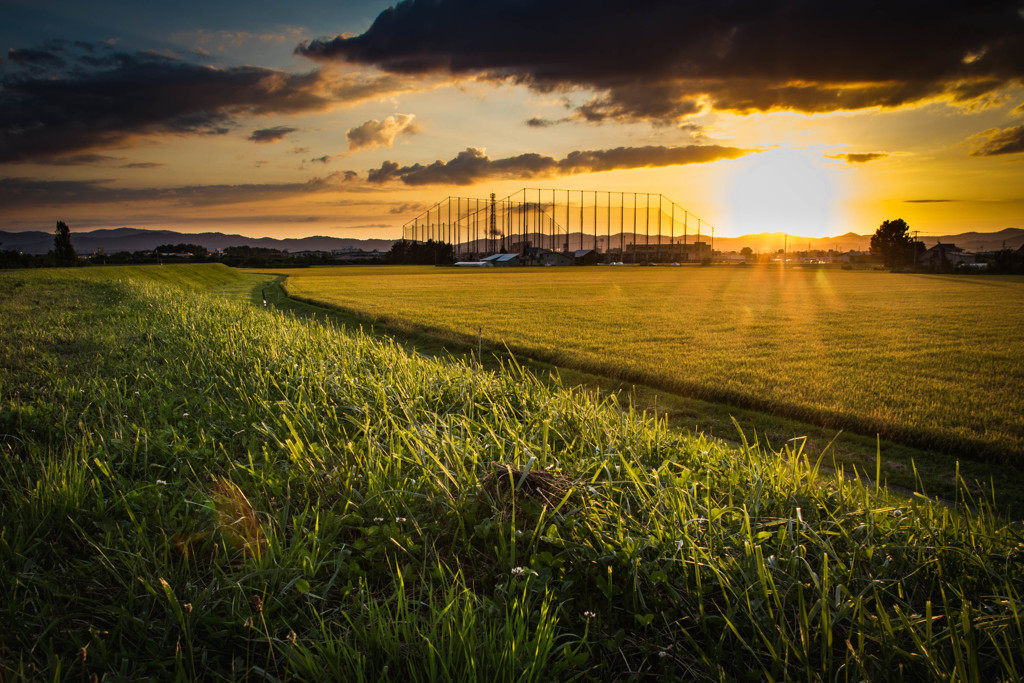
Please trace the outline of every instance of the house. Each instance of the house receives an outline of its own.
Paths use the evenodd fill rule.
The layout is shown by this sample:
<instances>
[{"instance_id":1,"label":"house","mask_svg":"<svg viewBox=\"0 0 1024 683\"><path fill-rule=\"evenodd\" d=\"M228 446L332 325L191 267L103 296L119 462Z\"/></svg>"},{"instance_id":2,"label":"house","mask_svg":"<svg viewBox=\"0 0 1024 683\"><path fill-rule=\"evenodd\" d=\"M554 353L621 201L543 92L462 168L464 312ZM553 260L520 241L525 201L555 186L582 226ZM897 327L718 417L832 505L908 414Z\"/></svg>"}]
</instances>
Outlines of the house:
<instances>
[{"instance_id":1,"label":"house","mask_svg":"<svg viewBox=\"0 0 1024 683\"><path fill-rule=\"evenodd\" d=\"M572 254L557 252L539 247L526 247L523 252L521 262L522 265L542 266L564 266L573 265L574 261Z\"/></svg>"},{"instance_id":2,"label":"house","mask_svg":"<svg viewBox=\"0 0 1024 683\"><path fill-rule=\"evenodd\" d=\"M963 264L973 264L975 260L974 254L968 254L962 249L950 243L943 243L939 242L921 255L918 259L918 265L938 267L945 265L954 267Z\"/></svg>"},{"instance_id":3,"label":"house","mask_svg":"<svg viewBox=\"0 0 1024 683\"><path fill-rule=\"evenodd\" d=\"M520 265L520 254L513 254L499 253L481 259L482 262L491 264L496 267L516 266Z\"/></svg>"},{"instance_id":4,"label":"house","mask_svg":"<svg viewBox=\"0 0 1024 683\"><path fill-rule=\"evenodd\" d=\"M594 249L580 249L573 252L573 260L576 265L594 265L601 261L601 255Z\"/></svg>"}]
</instances>

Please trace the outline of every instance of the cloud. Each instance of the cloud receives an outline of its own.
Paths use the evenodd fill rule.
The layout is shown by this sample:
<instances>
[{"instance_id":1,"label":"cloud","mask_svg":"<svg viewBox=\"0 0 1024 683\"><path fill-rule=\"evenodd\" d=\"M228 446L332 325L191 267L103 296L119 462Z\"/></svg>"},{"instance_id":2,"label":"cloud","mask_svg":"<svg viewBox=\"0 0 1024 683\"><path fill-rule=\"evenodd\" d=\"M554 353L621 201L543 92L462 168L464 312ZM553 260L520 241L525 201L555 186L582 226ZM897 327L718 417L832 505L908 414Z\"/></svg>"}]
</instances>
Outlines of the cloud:
<instances>
[{"instance_id":1,"label":"cloud","mask_svg":"<svg viewBox=\"0 0 1024 683\"><path fill-rule=\"evenodd\" d=\"M261 144L275 143L279 141L289 134L295 132L297 128L285 126L277 126L275 127L254 130L249 137L249 140Z\"/></svg>"},{"instance_id":2,"label":"cloud","mask_svg":"<svg viewBox=\"0 0 1024 683\"><path fill-rule=\"evenodd\" d=\"M436 85L435 80L416 85L414 79L386 74L346 74L330 68L295 74L268 68L252 66L218 68L159 53L122 51L109 44L86 44L52 41L39 48L11 51L0 77L0 162L36 161L130 144L142 136L192 135L223 135L238 127L240 117L312 113L363 100ZM272 141L285 127L256 130L254 141Z\"/></svg>"},{"instance_id":3,"label":"cloud","mask_svg":"<svg viewBox=\"0 0 1024 683\"><path fill-rule=\"evenodd\" d=\"M817 0L766 3L761 0L736 0L727 3L690 1L649 3L525 0L407 0L383 11L364 34L323 38L301 43L295 52L321 62L341 61L376 66L391 74L478 77L524 84L539 92L590 90L596 95L575 109L574 116L585 121L642 120L667 124L708 108L741 112L783 110L818 112L907 105L939 98L962 104L981 101L1011 84L1024 82L1024 53L1018 0L924 2L920 0L896 0L885 3L822 3Z\"/></svg>"},{"instance_id":4,"label":"cloud","mask_svg":"<svg viewBox=\"0 0 1024 683\"><path fill-rule=\"evenodd\" d=\"M397 215L402 214L416 214L421 212L432 205L420 202L404 202L393 206L388 210L389 214Z\"/></svg>"},{"instance_id":5,"label":"cloud","mask_svg":"<svg viewBox=\"0 0 1024 683\"><path fill-rule=\"evenodd\" d=\"M126 164L120 166L120 168L139 169L149 169L166 166L167 165L163 163L151 162L134 162Z\"/></svg>"},{"instance_id":6,"label":"cloud","mask_svg":"<svg viewBox=\"0 0 1024 683\"><path fill-rule=\"evenodd\" d=\"M86 51L66 44L52 45L48 58L36 53L19 59L31 62L32 68L7 70L0 80L4 96L0 102L0 162L53 157L91 149L126 144L136 136L178 134L220 135L234 128L236 116L323 111L332 103L324 93L319 71L297 74L250 66L219 69L148 52L122 52L105 45Z\"/></svg>"},{"instance_id":7,"label":"cloud","mask_svg":"<svg viewBox=\"0 0 1024 683\"><path fill-rule=\"evenodd\" d=\"M111 202L146 202L161 201L180 206L208 206L239 203L248 201L274 199L338 190L341 185L355 181L358 175L355 171L338 171L323 178L315 177L304 182L230 185L203 185L157 188L126 188L113 186L110 179L86 180L42 180L26 178L0 178L0 206L13 207L48 205L100 204Z\"/></svg>"},{"instance_id":8,"label":"cloud","mask_svg":"<svg viewBox=\"0 0 1024 683\"><path fill-rule=\"evenodd\" d=\"M382 121L370 120L356 127L349 129L346 133L350 152L381 147L392 147L395 140L399 135L412 134L418 131L418 127L413 123L414 115L410 114L396 114L387 117Z\"/></svg>"},{"instance_id":9,"label":"cloud","mask_svg":"<svg viewBox=\"0 0 1024 683\"><path fill-rule=\"evenodd\" d=\"M558 119L548 119L536 116L530 118L525 122L527 126L537 128L549 127L573 120L569 117Z\"/></svg>"},{"instance_id":10,"label":"cloud","mask_svg":"<svg viewBox=\"0 0 1024 683\"><path fill-rule=\"evenodd\" d=\"M468 148L447 162L437 161L429 165L416 164L406 167L392 161L385 161L379 169L373 169L368 172L367 180L372 183L399 181L407 185L444 184L467 185L486 179L525 179L616 170L711 162L716 160L737 158L754 151L731 147L693 145L684 147L649 146L632 148L622 147L606 150L573 151L561 160L533 152L503 159L490 159L481 148Z\"/></svg>"},{"instance_id":11,"label":"cloud","mask_svg":"<svg viewBox=\"0 0 1024 683\"><path fill-rule=\"evenodd\" d=\"M120 161L121 158L93 153L78 154L58 157L42 160L38 162L45 165L58 166L98 165L114 161Z\"/></svg>"},{"instance_id":12,"label":"cloud","mask_svg":"<svg viewBox=\"0 0 1024 683\"><path fill-rule=\"evenodd\" d=\"M947 203L959 201L960 200L948 199L913 199L911 200L904 200L904 203Z\"/></svg>"},{"instance_id":13,"label":"cloud","mask_svg":"<svg viewBox=\"0 0 1024 683\"><path fill-rule=\"evenodd\" d=\"M1018 153L1024 152L1024 124L1016 127L1001 129L990 129L971 137L975 144L974 148L971 153L972 156L984 157Z\"/></svg>"},{"instance_id":14,"label":"cloud","mask_svg":"<svg viewBox=\"0 0 1024 683\"><path fill-rule=\"evenodd\" d=\"M824 155L830 159L843 160L850 164L860 164L882 159L889 157L889 153L879 152L871 153L852 153L832 155Z\"/></svg>"}]
</instances>

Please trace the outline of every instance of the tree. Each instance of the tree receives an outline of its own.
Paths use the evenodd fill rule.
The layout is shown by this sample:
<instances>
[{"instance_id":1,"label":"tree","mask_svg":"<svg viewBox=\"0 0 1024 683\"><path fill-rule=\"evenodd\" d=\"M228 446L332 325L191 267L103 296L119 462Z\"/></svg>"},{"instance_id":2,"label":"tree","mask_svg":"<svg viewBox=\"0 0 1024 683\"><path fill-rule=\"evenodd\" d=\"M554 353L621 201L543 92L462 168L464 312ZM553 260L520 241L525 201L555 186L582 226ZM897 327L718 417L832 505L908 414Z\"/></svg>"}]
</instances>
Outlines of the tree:
<instances>
[{"instance_id":1,"label":"tree","mask_svg":"<svg viewBox=\"0 0 1024 683\"><path fill-rule=\"evenodd\" d=\"M907 264L912 260L916 242L910 234L909 226L903 219L885 220L870 239L870 250L873 255L881 257L886 267L896 267Z\"/></svg>"},{"instance_id":2,"label":"tree","mask_svg":"<svg viewBox=\"0 0 1024 683\"><path fill-rule=\"evenodd\" d=\"M55 261L57 266L73 266L77 264L77 255L70 240L70 230L67 224L62 221L57 221L55 231L54 245Z\"/></svg>"},{"instance_id":3,"label":"tree","mask_svg":"<svg viewBox=\"0 0 1024 683\"><path fill-rule=\"evenodd\" d=\"M454 247L448 243L431 239L425 242L413 242L402 239L395 242L390 251L386 254L385 259L389 264L449 265L455 262Z\"/></svg>"},{"instance_id":4,"label":"tree","mask_svg":"<svg viewBox=\"0 0 1024 683\"><path fill-rule=\"evenodd\" d=\"M173 254L188 253L197 256L204 257L208 254L208 250L204 246L190 243L180 243L176 244L167 244L157 246L154 251L162 254L167 253Z\"/></svg>"}]
</instances>

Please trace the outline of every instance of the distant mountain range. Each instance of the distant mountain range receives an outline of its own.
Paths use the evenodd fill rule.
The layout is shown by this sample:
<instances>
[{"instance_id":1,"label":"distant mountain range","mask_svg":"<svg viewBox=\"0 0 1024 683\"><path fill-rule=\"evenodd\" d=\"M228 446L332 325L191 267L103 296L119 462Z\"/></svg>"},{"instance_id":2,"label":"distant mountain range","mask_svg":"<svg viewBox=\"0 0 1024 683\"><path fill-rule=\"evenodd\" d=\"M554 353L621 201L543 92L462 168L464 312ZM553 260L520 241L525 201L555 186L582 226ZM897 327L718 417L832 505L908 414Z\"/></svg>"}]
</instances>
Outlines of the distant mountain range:
<instances>
[{"instance_id":1,"label":"distant mountain range","mask_svg":"<svg viewBox=\"0 0 1024 683\"><path fill-rule=\"evenodd\" d=\"M168 230L148 230L123 227L116 229L104 229L85 232L71 232L71 239L76 252L83 255L91 254L101 247L108 254L123 251L149 251L161 245L184 243L197 244L211 251L233 246L247 246L286 250L293 253L308 250L327 251L349 247L361 249L388 251L394 240L341 238L320 236L289 239L255 238L234 234L212 233L184 233ZM52 233L39 231L21 232L10 232L0 231L0 250L13 250L31 254L45 254L53 249L54 237Z\"/></svg>"},{"instance_id":2,"label":"distant mountain range","mask_svg":"<svg viewBox=\"0 0 1024 683\"><path fill-rule=\"evenodd\" d=\"M198 244L212 251L232 246L247 246L286 250L291 253L310 250L323 251L346 248L388 251L395 240L342 238L323 236L283 239L257 238L219 233L183 233L167 230L146 230L126 227L71 233L72 242L78 254L91 254L101 247L108 254L121 251L149 251L160 245L184 243ZM719 237L714 240L714 249L721 252L738 251L747 246L756 252L772 252L785 248L790 252L810 250L864 251L868 249L871 236L851 233L835 237L811 238L775 233L762 233L737 237ZM939 242L954 244L968 251L987 251L1005 248L1016 249L1024 245L1024 229L1009 228L993 233L970 232L944 236L923 236L919 239L929 247ZM13 250L31 254L44 254L53 249L53 233L40 231L20 232L0 232L0 250ZM579 237L578 233L571 236L571 245L576 248ZM612 235L612 245L618 245L618 235ZM645 235L637 235L637 243L644 243ZM701 235L702 241L710 241L709 236ZM599 236L601 244L606 240L605 236Z\"/></svg>"}]
</instances>

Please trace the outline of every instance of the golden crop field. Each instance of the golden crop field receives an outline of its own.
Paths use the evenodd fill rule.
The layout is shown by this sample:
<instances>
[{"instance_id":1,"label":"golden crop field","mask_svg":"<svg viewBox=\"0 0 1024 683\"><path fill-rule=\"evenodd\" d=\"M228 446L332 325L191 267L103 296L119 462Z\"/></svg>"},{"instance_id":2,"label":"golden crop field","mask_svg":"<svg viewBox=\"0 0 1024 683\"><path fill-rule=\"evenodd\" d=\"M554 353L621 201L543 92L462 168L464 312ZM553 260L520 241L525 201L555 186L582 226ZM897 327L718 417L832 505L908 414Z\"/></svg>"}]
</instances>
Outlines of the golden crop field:
<instances>
[{"instance_id":1,"label":"golden crop field","mask_svg":"<svg viewBox=\"0 0 1024 683\"><path fill-rule=\"evenodd\" d=\"M425 267L341 268L289 271L287 294L383 320L397 321L469 340L481 331L485 343L552 362L689 394L912 443L1002 461L1015 461L1024 451L1024 279L1018 277L909 275L870 271L752 267L501 269L460 270Z\"/></svg>"}]
</instances>

